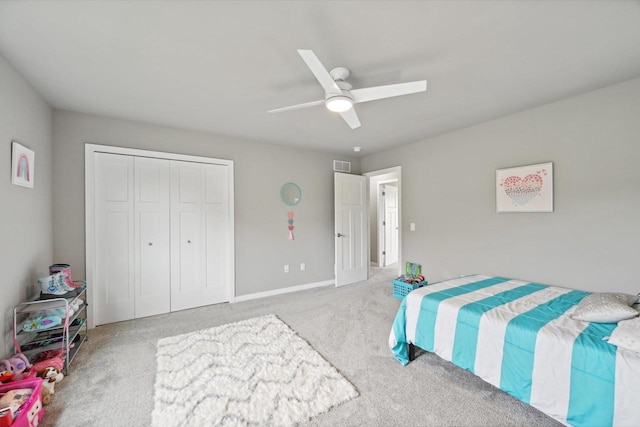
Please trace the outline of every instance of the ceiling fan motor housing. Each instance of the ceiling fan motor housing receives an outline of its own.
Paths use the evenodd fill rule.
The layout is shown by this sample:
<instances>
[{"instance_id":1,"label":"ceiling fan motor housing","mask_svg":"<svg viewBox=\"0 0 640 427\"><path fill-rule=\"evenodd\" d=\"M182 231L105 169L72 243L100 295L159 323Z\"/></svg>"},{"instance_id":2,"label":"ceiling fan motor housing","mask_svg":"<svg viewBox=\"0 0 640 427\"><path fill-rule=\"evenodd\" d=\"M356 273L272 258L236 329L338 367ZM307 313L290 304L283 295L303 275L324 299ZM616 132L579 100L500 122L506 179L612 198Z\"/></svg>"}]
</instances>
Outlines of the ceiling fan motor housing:
<instances>
[{"instance_id":1,"label":"ceiling fan motor housing","mask_svg":"<svg viewBox=\"0 0 640 427\"><path fill-rule=\"evenodd\" d=\"M349 76L350 75L350 71L346 68L342 67L337 67L332 69L329 73L333 80L338 81L342 81L346 80Z\"/></svg>"}]
</instances>

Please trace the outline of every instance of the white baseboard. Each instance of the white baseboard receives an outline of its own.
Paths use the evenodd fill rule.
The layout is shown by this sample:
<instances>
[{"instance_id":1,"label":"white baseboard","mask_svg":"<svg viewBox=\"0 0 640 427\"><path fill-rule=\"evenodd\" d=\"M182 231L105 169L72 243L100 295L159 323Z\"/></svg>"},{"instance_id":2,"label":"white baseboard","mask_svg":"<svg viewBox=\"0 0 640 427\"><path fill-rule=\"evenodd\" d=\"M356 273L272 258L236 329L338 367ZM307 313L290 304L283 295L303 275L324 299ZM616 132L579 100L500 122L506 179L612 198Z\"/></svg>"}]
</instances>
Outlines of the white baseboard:
<instances>
[{"instance_id":1,"label":"white baseboard","mask_svg":"<svg viewBox=\"0 0 640 427\"><path fill-rule=\"evenodd\" d=\"M377 267L379 266L377 262L370 262L370 265L373 267Z\"/></svg>"},{"instance_id":2,"label":"white baseboard","mask_svg":"<svg viewBox=\"0 0 640 427\"><path fill-rule=\"evenodd\" d=\"M234 303L244 301L267 297L277 295L305 290L320 287L336 284L334 280L328 280L326 281L318 282L289 287L268 291L245 295L240 296L236 296L233 300Z\"/></svg>"}]
</instances>

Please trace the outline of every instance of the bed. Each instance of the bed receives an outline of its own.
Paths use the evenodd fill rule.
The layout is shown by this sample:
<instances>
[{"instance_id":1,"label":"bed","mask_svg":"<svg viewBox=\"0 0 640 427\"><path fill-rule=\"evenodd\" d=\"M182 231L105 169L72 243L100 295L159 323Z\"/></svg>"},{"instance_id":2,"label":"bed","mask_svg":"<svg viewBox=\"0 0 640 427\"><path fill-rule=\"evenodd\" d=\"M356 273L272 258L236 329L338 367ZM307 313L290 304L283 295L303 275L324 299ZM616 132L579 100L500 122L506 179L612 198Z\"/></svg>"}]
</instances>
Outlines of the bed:
<instances>
[{"instance_id":1,"label":"bed","mask_svg":"<svg viewBox=\"0 0 640 427\"><path fill-rule=\"evenodd\" d=\"M640 354L614 346L603 339L611 334L616 324L582 322L570 317L577 304L590 293L500 277L473 275L445 281L417 289L403 299L393 324L389 339L389 345L396 359L404 365L409 363L414 346L433 353L477 375L486 381L563 423L576 426L640 426Z\"/></svg>"}]
</instances>

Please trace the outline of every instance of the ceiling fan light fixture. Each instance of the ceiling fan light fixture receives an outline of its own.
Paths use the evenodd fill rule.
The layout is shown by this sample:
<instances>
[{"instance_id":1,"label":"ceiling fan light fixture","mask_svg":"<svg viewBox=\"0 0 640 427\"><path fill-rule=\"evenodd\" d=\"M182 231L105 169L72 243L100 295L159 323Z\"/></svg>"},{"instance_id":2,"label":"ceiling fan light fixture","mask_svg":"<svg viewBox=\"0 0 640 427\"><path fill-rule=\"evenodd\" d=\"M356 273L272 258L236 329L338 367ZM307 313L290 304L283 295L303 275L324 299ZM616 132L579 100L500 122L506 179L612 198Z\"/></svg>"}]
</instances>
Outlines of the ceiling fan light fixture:
<instances>
[{"instance_id":1,"label":"ceiling fan light fixture","mask_svg":"<svg viewBox=\"0 0 640 427\"><path fill-rule=\"evenodd\" d=\"M351 129L358 129L362 125L352 105L376 100L424 92L427 88L427 81L425 80L356 89L352 89L352 85L346 81L350 74L348 68L338 67L328 71L313 52L308 49L298 49L299 54L324 91L325 95L324 99L267 111L270 113L281 112L317 106L323 103L329 111L337 112Z\"/></svg>"},{"instance_id":2,"label":"ceiling fan light fixture","mask_svg":"<svg viewBox=\"0 0 640 427\"><path fill-rule=\"evenodd\" d=\"M339 113L347 111L352 108L353 104L353 100L347 96L343 95L336 95L326 100L325 104L328 110Z\"/></svg>"}]
</instances>

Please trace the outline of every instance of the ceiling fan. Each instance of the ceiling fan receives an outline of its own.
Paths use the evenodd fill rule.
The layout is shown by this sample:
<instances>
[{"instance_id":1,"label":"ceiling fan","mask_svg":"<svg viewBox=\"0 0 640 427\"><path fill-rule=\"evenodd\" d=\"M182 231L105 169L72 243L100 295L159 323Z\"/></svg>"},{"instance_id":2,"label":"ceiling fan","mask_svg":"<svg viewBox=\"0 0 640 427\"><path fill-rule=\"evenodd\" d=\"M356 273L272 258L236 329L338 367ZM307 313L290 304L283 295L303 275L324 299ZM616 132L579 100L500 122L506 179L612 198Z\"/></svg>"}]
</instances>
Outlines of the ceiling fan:
<instances>
[{"instance_id":1,"label":"ceiling fan","mask_svg":"<svg viewBox=\"0 0 640 427\"><path fill-rule=\"evenodd\" d=\"M325 99L271 110L267 113L276 113L315 106L323 104L331 111L339 113L348 125L353 129L358 128L361 124L356 113L353 108L354 104L426 91L427 84L426 80L357 89L352 90L352 86L346 81L350 74L348 69L340 67L327 71L312 50L300 50L298 52L325 91Z\"/></svg>"}]
</instances>

